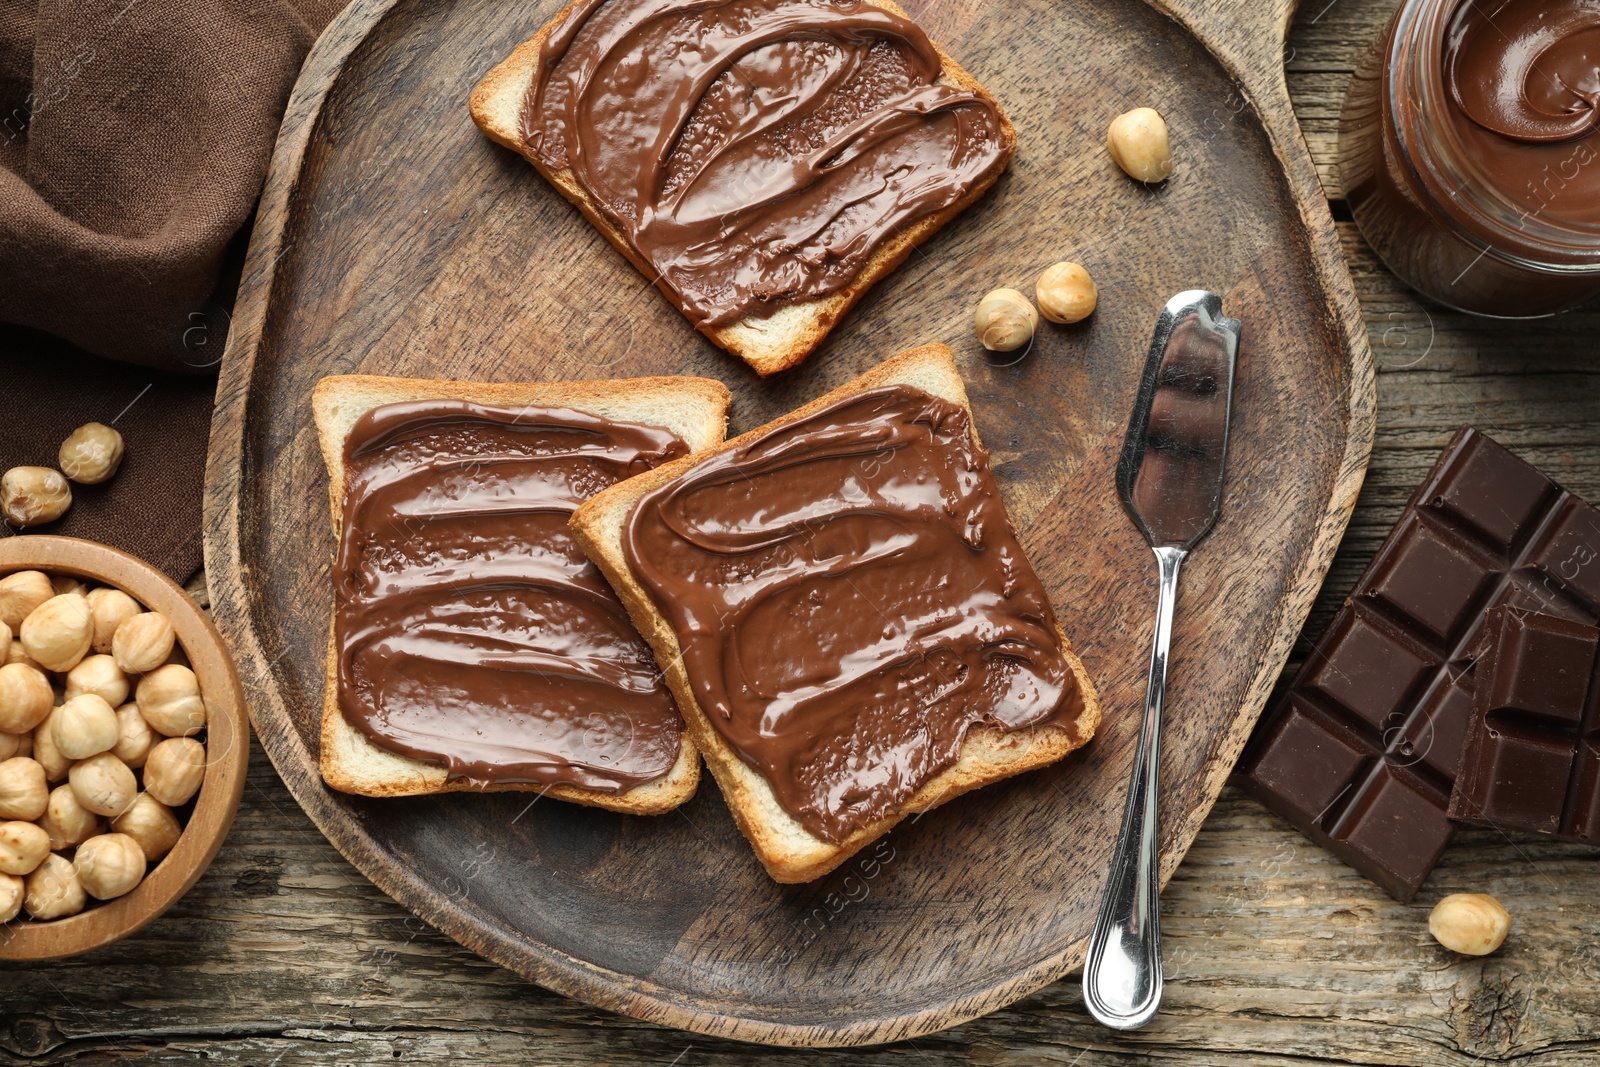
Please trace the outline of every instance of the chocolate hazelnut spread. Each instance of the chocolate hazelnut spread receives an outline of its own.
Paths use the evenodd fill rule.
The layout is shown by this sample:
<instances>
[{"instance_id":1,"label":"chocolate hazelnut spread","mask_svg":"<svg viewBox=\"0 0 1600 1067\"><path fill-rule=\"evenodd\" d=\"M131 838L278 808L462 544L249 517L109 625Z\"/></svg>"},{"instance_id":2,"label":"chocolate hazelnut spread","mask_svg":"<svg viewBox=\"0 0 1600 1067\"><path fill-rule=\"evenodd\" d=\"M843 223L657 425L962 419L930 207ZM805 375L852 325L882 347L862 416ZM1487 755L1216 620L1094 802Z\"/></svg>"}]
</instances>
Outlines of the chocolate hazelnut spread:
<instances>
[{"instance_id":1,"label":"chocolate hazelnut spread","mask_svg":"<svg viewBox=\"0 0 1600 1067\"><path fill-rule=\"evenodd\" d=\"M1005 163L1009 151L999 110L988 97L940 83L941 56L915 23L862 0L580 0L546 37L522 114L523 140L546 168L570 173L657 276L657 284L700 329L710 328L826 295L850 283L890 234L954 204Z\"/></svg>"},{"instance_id":2,"label":"chocolate hazelnut spread","mask_svg":"<svg viewBox=\"0 0 1600 1067\"><path fill-rule=\"evenodd\" d=\"M1355 219L1379 257L1415 288L1451 306L1485 314L1519 317L1562 311L1600 292L1600 2L1581 0L1409 0L1353 79L1341 121L1340 170Z\"/></svg>"},{"instance_id":3,"label":"chocolate hazelnut spread","mask_svg":"<svg viewBox=\"0 0 1600 1067\"><path fill-rule=\"evenodd\" d=\"M571 538L566 520L583 500L618 481L688 452L687 444L667 430L557 408L485 406L457 400L425 400L380 406L359 418L346 440L342 531L335 568L335 632L340 706L347 721L382 749L447 767L450 777L484 785L500 783L566 784L600 792L619 792L667 773L678 756L683 722L652 658L611 589Z\"/></svg>"},{"instance_id":4,"label":"chocolate hazelnut spread","mask_svg":"<svg viewBox=\"0 0 1600 1067\"><path fill-rule=\"evenodd\" d=\"M780 806L815 836L834 842L897 808L925 782L955 762L970 726L982 723L1010 732L1053 722L1074 731L1085 700L1061 646L1055 614L1011 527L984 451L973 442L964 407L898 384L852 395L735 448L714 454L639 500L624 529L623 550L630 568L678 636L693 694L715 729L769 783Z\"/></svg>"}]
</instances>

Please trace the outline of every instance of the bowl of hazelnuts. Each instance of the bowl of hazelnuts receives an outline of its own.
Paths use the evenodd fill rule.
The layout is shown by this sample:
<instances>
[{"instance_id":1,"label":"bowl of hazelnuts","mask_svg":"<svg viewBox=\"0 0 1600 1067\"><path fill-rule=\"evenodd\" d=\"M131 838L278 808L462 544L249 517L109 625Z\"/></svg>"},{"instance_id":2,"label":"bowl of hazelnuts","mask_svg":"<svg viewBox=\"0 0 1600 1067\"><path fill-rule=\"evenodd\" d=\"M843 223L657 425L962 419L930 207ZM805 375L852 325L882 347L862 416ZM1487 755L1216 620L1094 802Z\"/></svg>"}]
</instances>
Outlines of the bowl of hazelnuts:
<instances>
[{"instance_id":1,"label":"bowl of hazelnuts","mask_svg":"<svg viewBox=\"0 0 1600 1067\"><path fill-rule=\"evenodd\" d=\"M245 783L249 735L240 685L230 655L209 619L183 590L155 568L114 548L73 538L27 534L0 540L0 959L41 960L75 955L117 941L157 919L195 883L213 860L231 826Z\"/></svg>"}]
</instances>

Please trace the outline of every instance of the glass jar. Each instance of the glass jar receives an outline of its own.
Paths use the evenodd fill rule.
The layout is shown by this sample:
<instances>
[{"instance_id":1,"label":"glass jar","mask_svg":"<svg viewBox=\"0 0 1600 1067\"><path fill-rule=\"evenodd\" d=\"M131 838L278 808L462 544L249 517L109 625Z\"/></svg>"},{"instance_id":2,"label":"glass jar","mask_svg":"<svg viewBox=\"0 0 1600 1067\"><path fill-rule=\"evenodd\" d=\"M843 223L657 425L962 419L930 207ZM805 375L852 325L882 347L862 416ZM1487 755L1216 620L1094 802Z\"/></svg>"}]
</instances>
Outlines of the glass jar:
<instances>
[{"instance_id":1,"label":"glass jar","mask_svg":"<svg viewBox=\"0 0 1600 1067\"><path fill-rule=\"evenodd\" d=\"M1355 73L1341 116L1338 166L1357 226L1380 259L1400 278L1430 298L1465 312L1515 318L1547 315L1576 306L1600 294L1600 133L1591 125L1564 140L1535 125L1551 91L1589 88L1583 69L1590 51L1600 64L1600 24L1586 0L1513 0L1497 5L1460 0L1407 0ZM1464 102L1473 93L1497 106L1519 99L1537 139L1496 131L1483 123L1484 104ZM1526 58L1514 38L1523 25L1545 52L1533 51L1524 85L1507 85L1504 77ZM1589 118L1572 111L1559 113L1568 125L1582 126ZM1551 46L1551 32L1564 26L1573 32ZM1553 47L1561 47L1542 71L1538 64ZM1488 121L1512 130L1493 114Z\"/></svg>"}]
</instances>

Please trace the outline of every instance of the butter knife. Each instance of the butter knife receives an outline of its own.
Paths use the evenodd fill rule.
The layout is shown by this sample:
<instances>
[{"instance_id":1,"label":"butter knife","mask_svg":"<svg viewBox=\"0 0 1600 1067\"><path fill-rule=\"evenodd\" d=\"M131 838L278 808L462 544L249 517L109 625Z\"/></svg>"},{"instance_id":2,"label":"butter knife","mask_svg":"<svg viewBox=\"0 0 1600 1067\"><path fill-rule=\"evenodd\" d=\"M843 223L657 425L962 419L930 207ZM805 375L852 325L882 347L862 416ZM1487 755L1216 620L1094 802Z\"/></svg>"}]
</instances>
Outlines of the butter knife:
<instances>
[{"instance_id":1,"label":"butter knife","mask_svg":"<svg viewBox=\"0 0 1600 1067\"><path fill-rule=\"evenodd\" d=\"M1159 570L1159 596L1143 716L1131 782L1107 888L1089 944L1083 975L1085 1003L1093 1017L1110 1028L1132 1029L1146 1024L1159 1008L1163 987L1159 926L1158 790L1161 722L1179 568L1191 550L1212 529L1220 510L1240 322L1221 315L1221 297L1209 291L1189 290L1172 297L1160 313L1117 469L1117 488L1126 509L1155 552Z\"/></svg>"}]
</instances>

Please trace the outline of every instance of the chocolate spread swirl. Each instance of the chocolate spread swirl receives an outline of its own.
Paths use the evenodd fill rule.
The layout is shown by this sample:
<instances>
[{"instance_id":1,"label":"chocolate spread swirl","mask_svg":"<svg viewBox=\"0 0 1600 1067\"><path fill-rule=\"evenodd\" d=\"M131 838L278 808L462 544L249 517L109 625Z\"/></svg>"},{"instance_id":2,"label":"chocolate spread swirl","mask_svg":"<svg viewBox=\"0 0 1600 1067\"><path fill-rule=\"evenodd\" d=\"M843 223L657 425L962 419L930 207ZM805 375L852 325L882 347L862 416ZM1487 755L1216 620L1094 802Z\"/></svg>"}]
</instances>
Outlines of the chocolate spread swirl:
<instances>
[{"instance_id":1,"label":"chocolate spread swirl","mask_svg":"<svg viewBox=\"0 0 1600 1067\"><path fill-rule=\"evenodd\" d=\"M1591 249L1600 225L1600 17L1600 0L1469 0L1456 7L1445 33L1441 59L1449 100L1444 113L1423 118L1448 126L1458 140L1466 180L1507 200L1516 215L1515 229ZM1436 194L1444 203L1461 194L1451 187Z\"/></svg>"},{"instance_id":2,"label":"chocolate spread swirl","mask_svg":"<svg viewBox=\"0 0 1600 1067\"><path fill-rule=\"evenodd\" d=\"M952 205L1003 166L1010 151L1001 113L988 97L940 83L942 57L911 21L862 0L579 0L546 37L522 114L522 135L531 152L552 172L566 169L659 277L657 283L700 329L711 328L826 295L850 283L890 234Z\"/></svg>"},{"instance_id":3,"label":"chocolate spread swirl","mask_svg":"<svg viewBox=\"0 0 1600 1067\"><path fill-rule=\"evenodd\" d=\"M1456 102L1474 122L1505 137L1524 142L1560 142L1593 132L1600 117L1600 3L1596 0L1476 0L1460 7L1447 42L1447 79Z\"/></svg>"},{"instance_id":4,"label":"chocolate spread swirl","mask_svg":"<svg viewBox=\"0 0 1600 1067\"><path fill-rule=\"evenodd\" d=\"M566 520L582 501L616 482L688 452L688 445L669 431L558 408L485 406L456 400L425 400L380 406L358 419L346 440L342 531L334 573L339 700L346 720L382 749L447 767L450 778L485 785L497 783L564 784L612 794L666 774L677 758L683 722L652 658L611 589L571 538Z\"/></svg>"},{"instance_id":5,"label":"chocolate spread swirl","mask_svg":"<svg viewBox=\"0 0 1600 1067\"><path fill-rule=\"evenodd\" d=\"M813 835L833 842L893 811L929 779L955 762L970 726L981 723L1011 731L1053 722L1074 730L1085 699L1063 653L1052 605L1012 531L984 451L974 443L964 407L898 384L853 395L733 449L715 454L640 499L624 529L623 548L629 566L678 635L693 694L717 731L770 785L780 805Z\"/></svg>"}]
</instances>

